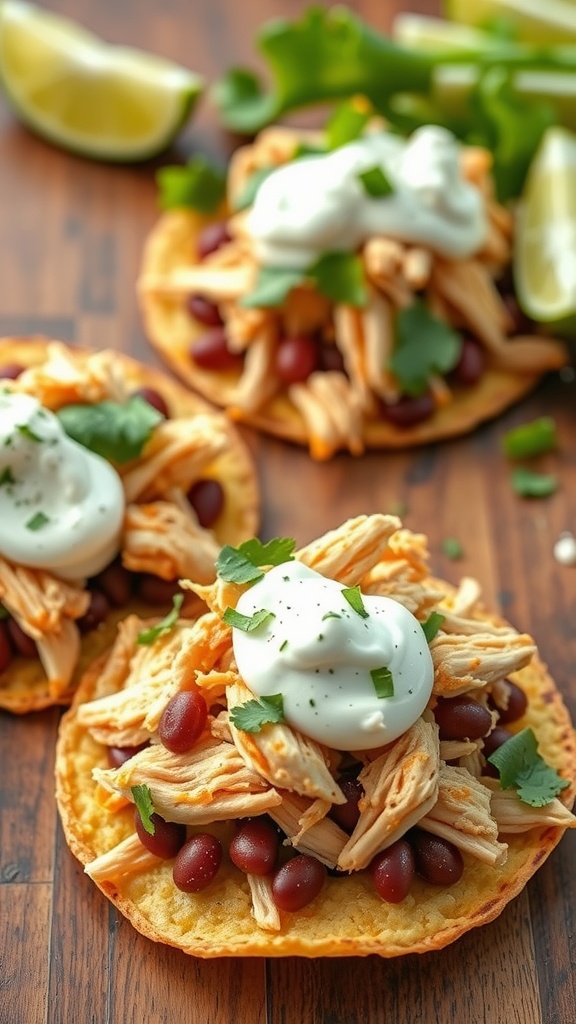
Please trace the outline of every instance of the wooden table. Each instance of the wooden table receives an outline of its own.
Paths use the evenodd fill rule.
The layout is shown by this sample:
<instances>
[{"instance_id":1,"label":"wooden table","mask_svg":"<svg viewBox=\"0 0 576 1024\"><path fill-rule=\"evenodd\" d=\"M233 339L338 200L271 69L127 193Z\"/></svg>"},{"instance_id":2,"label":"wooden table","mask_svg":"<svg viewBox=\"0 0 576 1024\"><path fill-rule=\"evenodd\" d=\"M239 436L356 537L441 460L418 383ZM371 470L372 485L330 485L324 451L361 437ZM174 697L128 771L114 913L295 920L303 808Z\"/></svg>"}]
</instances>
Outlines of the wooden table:
<instances>
[{"instance_id":1,"label":"wooden table","mask_svg":"<svg viewBox=\"0 0 576 1024\"><path fill-rule=\"evenodd\" d=\"M65 847L53 798L53 761L58 710L21 718L0 715L0 1024L157 1024L456 1024L576 1024L576 833L568 834L528 887L493 924L466 936L446 952L394 959L198 961L143 939L101 896ZM469 438L405 453L368 455L356 460L343 455L326 464L313 464L304 451L245 432L259 463L263 501L262 536L292 535L302 544L350 515L405 506L405 525L429 533L434 571L455 580L464 572L480 578L487 601L500 608L522 630L533 632L572 709L576 713L576 568L561 567L553 558L553 545L561 531L576 527L576 383L554 374L525 402ZM153 166L109 167L68 155L31 136L0 104L0 334L37 332L96 346L115 346L154 362L141 329L134 288L142 243L156 216ZM112 41L125 42L169 55L212 78L234 62L254 64L253 37L260 21L283 12L296 17L306 5L292 0L253 0L245 5L228 0L120 0L52 0L51 7L73 16ZM513 494L499 442L505 430L547 412L556 418L561 446L540 464L560 477L558 492L548 500L523 500ZM234 142L217 128L212 108L205 100L169 159L197 150L225 156ZM390 24L394 1L358 0L353 7L383 30ZM442 538L458 537L465 553L456 563L442 553ZM432 1L421 0L419 9L433 11Z\"/></svg>"}]
</instances>

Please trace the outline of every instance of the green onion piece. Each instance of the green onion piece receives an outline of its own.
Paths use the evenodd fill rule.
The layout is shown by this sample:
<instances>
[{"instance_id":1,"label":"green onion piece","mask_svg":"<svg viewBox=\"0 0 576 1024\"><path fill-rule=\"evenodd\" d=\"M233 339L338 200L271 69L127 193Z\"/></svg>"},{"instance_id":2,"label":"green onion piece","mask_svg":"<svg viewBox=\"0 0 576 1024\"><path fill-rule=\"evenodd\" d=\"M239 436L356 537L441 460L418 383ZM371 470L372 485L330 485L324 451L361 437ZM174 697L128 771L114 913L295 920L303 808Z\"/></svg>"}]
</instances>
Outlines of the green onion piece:
<instances>
[{"instance_id":1,"label":"green onion piece","mask_svg":"<svg viewBox=\"0 0 576 1024\"><path fill-rule=\"evenodd\" d=\"M511 459L530 458L553 450L557 444L556 423L551 417L545 416L508 431L502 438L502 443L505 454Z\"/></svg>"}]
</instances>

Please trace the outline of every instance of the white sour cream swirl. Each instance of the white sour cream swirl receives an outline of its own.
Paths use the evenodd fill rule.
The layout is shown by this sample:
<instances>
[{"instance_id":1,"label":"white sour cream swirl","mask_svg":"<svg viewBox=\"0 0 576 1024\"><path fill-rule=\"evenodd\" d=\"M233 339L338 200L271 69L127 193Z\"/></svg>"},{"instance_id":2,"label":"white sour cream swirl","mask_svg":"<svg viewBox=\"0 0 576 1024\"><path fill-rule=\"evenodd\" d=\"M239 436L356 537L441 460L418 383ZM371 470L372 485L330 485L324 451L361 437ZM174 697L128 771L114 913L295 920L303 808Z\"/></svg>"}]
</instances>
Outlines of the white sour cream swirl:
<instances>
[{"instance_id":1,"label":"white sour cream swirl","mask_svg":"<svg viewBox=\"0 0 576 1024\"><path fill-rule=\"evenodd\" d=\"M17 564L46 570L64 579L79 579L96 574L108 564L118 551L125 504L121 479L109 463L68 437L56 416L41 406L35 397L6 391L0 394L0 554Z\"/></svg>"},{"instance_id":2,"label":"white sour cream swirl","mask_svg":"<svg viewBox=\"0 0 576 1024\"><path fill-rule=\"evenodd\" d=\"M430 698L434 676L432 657L423 630L417 619L402 604L382 596L362 596L367 617L362 617L342 595L343 585L324 577L297 560L270 569L262 579L240 597L236 611L248 616L264 608L275 615L252 633L233 628L233 646L238 669L248 688L259 697L282 694L285 720L290 725L319 742L340 750L372 749L393 740L405 732L420 717ZM392 672L394 696L379 698L370 672L384 667Z\"/></svg>"},{"instance_id":3,"label":"white sour cream swirl","mask_svg":"<svg viewBox=\"0 0 576 1024\"><path fill-rule=\"evenodd\" d=\"M385 132L371 134L324 155L300 158L275 170L261 184L247 219L247 228L254 241L257 257L265 265L305 269L324 253L331 251L354 251L370 236L385 235L406 242L426 245L449 258L465 258L479 249L486 235L487 223L483 200L478 190L463 178L460 171L458 141L448 130L437 126L426 126L414 132L407 141ZM382 169L394 189L390 196L378 197L369 196L359 175L375 167Z\"/></svg>"}]
</instances>

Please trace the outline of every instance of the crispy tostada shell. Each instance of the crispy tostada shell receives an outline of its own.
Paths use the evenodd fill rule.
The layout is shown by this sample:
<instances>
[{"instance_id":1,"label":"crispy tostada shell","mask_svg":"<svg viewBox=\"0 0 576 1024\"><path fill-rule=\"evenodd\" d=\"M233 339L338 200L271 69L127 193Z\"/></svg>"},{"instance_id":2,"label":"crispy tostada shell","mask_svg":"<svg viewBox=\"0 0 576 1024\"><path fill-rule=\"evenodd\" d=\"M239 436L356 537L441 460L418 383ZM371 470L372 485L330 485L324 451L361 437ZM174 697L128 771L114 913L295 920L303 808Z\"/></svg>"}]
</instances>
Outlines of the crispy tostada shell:
<instances>
[{"instance_id":1,"label":"crispy tostada shell","mask_svg":"<svg viewBox=\"0 0 576 1024\"><path fill-rule=\"evenodd\" d=\"M258 527L260 498L256 471L247 446L234 426L220 413L215 413L211 406L160 369L145 364L126 354L114 351L110 354L128 389L150 388L161 393L167 404L171 418L188 417L204 414L214 415L227 434L227 446L205 470L220 482L225 492L224 507L213 529L217 542L236 544L254 534ZM98 654L110 646L115 636L118 622L130 612L146 616L157 614L157 610L135 597L128 607L111 610L106 621L83 637L78 665L70 688L55 699L49 688L45 673L38 661L15 656L8 668L0 674L0 707L18 714L39 710L55 703L69 704L76 681ZM45 361L52 339L34 336L0 338L0 366L15 365L26 368L35 367ZM87 350L67 345L67 350L80 360L91 353Z\"/></svg>"},{"instance_id":2,"label":"crispy tostada shell","mask_svg":"<svg viewBox=\"0 0 576 1024\"><path fill-rule=\"evenodd\" d=\"M327 878L320 893L310 905L295 913L281 913L281 929L272 933L257 926L252 912L250 891L246 878L225 856L216 879L203 892L183 893L173 884L170 861L156 861L156 866L109 878L96 877L98 887L141 933L155 941L172 945L191 955L204 958L224 956L361 956L376 954L385 957L441 949L471 929L492 921L526 884L561 839L565 828L550 825L503 837L508 845L507 861L498 868L464 854L464 872L459 882L444 889L417 878L405 900L398 904L383 902L374 890L368 869ZM86 866L134 833L134 806L112 811L102 806L91 771L108 765L104 746L93 738L78 714L83 702L115 692L103 680L104 657L87 670L71 706L62 719L57 746L56 767L56 795L65 836L71 851ZM517 729L531 727L536 734L542 758L559 771L568 784L559 797L570 808L576 792L576 737L564 702L545 666L537 655L513 677L525 692L529 705ZM475 618L501 627L509 624L478 607ZM449 597L455 590L441 581L441 585ZM228 824L220 822L225 839Z\"/></svg>"}]
</instances>

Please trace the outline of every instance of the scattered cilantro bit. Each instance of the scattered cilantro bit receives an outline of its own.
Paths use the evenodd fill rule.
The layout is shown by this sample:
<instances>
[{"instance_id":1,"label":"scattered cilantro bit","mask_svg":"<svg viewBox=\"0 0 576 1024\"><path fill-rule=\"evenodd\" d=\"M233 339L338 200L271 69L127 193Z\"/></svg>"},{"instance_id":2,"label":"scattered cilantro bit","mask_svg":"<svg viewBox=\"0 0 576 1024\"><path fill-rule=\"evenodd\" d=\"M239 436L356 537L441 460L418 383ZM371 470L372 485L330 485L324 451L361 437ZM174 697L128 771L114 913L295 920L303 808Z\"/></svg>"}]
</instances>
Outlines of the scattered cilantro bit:
<instances>
[{"instance_id":1,"label":"scattered cilantro bit","mask_svg":"<svg viewBox=\"0 0 576 1024\"><path fill-rule=\"evenodd\" d=\"M40 530L50 522L50 518L46 514L41 511L39 511L29 519L25 525L28 530L35 532Z\"/></svg>"},{"instance_id":2,"label":"scattered cilantro bit","mask_svg":"<svg viewBox=\"0 0 576 1024\"><path fill-rule=\"evenodd\" d=\"M304 141L300 141L296 147L293 155L293 159L298 159L313 156L325 154L327 151L325 146Z\"/></svg>"},{"instance_id":3,"label":"scattered cilantro bit","mask_svg":"<svg viewBox=\"0 0 576 1024\"><path fill-rule=\"evenodd\" d=\"M378 699L388 698L394 695L394 684L392 674L389 668L385 667L371 670L370 674Z\"/></svg>"},{"instance_id":4,"label":"scattered cilantro bit","mask_svg":"<svg viewBox=\"0 0 576 1024\"><path fill-rule=\"evenodd\" d=\"M137 643L141 645L148 645L152 644L162 635L174 628L178 620L179 614L183 601L184 594L178 593L173 596L173 606L170 612L156 625L140 632L137 638Z\"/></svg>"},{"instance_id":5,"label":"scattered cilantro bit","mask_svg":"<svg viewBox=\"0 0 576 1024\"><path fill-rule=\"evenodd\" d=\"M384 198L394 193L394 188L383 170L379 166L375 166L357 175L368 195L374 198Z\"/></svg>"},{"instance_id":6,"label":"scattered cilantro bit","mask_svg":"<svg viewBox=\"0 0 576 1024\"><path fill-rule=\"evenodd\" d=\"M322 616L322 621L332 618L340 619L341 615L335 612L330 611L328 612Z\"/></svg>"},{"instance_id":7,"label":"scattered cilantro bit","mask_svg":"<svg viewBox=\"0 0 576 1024\"><path fill-rule=\"evenodd\" d=\"M502 788L516 787L520 798L523 802L536 807L543 806L552 801L560 791L568 786L569 782L561 777L556 770L547 764L538 752L535 734L531 728L527 728L512 737L499 747L488 757L488 761L498 769Z\"/></svg>"},{"instance_id":8,"label":"scattered cilantro bit","mask_svg":"<svg viewBox=\"0 0 576 1024\"><path fill-rule=\"evenodd\" d=\"M237 548L227 545L222 548L216 562L216 569L220 578L228 582L243 584L253 584L265 575L260 566L265 565L279 565L293 559L292 553L295 547L295 541L290 538L276 538L264 544L256 538L240 543Z\"/></svg>"},{"instance_id":9,"label":"scattered cilantro bit","mask_svg":"<svg viewBox=\"0 0 576 1024\"><path fill-rule=\"evenodd\" d=\"M212 164L202 156L197 156L190 159L186 165L165 166L159 169L156 175L156 179L159 191L158 201L161 209L188 207L207 214L214 212L225 197L226 179L225 172Z\"/></svg>"},{"instance_id":10,"label":"scattered cilantro bit","mask_svg":"<svg viewBox=\"0 0 576 1024\"><path fill-rule=\"evenodd\" d=\"M427 389L429 378L435 373L445 374L454 368L461 354L462 340L458 333L431 312L420 299L411 305L398 311L396 318L396 345L389 366L397 378L403 392L411 396L422 395Z\"/></svg>"},{"instance_id":11,"label":"scattered cilantro bit","mask_svg":"<svg viewBox=\"0 0 576 1024\"><path fill-rule=\"evenodd\" d=\"M447 537L442 542L442 552L449 558L455 560L462 558L463 554L463 548L459 540L453 537Z\"/></svg>"},{"instance_id":12,"label":"scattered cilantro bit","mask_svg":"<svg viewBox=\"0 0 576 1024\"><path fill-rule=\"evenodd\" d=\"M85 447L106 459L117 464L125 463L139 456L157 424L165 418L161 414L140 396L134 396L123 404L108 400L93 404L71 404L60 409L57 415L66 434Z\"/></svg>"},{"instance_id":13,"label":"scattered cilantro bit","mask_svg":"<svg viewBox=\"0 0 576 1024\"><path fill-rule=\"evenodd\" d=\"M248 178L240 192L234 201L234 211L238 212L251 206L254 202L257 193L261 185L270 175L273 171L277 169L275 166L257 168Z\"/></svg>"},{"instance_id":14,"label":"scattered cilantro bit","mask_svg":"<svg viewBox=\"0 0 576 1024\"><path fill-rule=\"evenodd\" d=\"M38 435L26 424L19 424L16 428L20 434L28 440L38 443L42 443L43 439Z\"/></svg>"},{"instance_id":15,"label":"scattered cilantro bit","mask_svg":"<svg viewBox=\"0 0 576 1024\"><path fill-rule=\"evenodd\" d=\"M551 496L556 490L558 485L557 478L553 475L536 472L526 467L517 467L512 472L511 480L513 489L518 496L539 498Z\"/></svg>"},{"instance_id":16,"label":"scattered cilantro bit","mask_svg":"<svg viewBox=\"0 0 576 1024\"><path fill-rule=\"evenodd\" d=\"M345 588L341 591L343 596L353 609L358 614L363 618L369 617L369 614L366 610L363 603L360 588L357 584L356 586Z\"/></svg>"},{"instance_id":17,"label":"scattered cilantro bit","mask_svg":"<svg viewBox=\"0 0 576 1024\"><path fill-rule=\"evenodd\" d=\"M328 120L325 128L325 132L329 149L333 150L341 147L359 138L372 115L372 109L366 100L362 97L355 97L350 101L346 101L338 105Z\"/></svg>"},{"instance_id":18,"label":"scattered cilantro bit","mask_svg":"<svg viewBox=\"0 0 576 1024\"><path fill-rule=\"evenodd\" d=\"M140 784L130 788L144 828L147 833L151 835L155 835L155 826L151 816L155 813L150 790L148 784Z\"/></svg>"},{"instance_id":19,"label":"scattered cilantro bit","mask_svg":"<svg viewBox=\"0 0 576 1024\"><path fill-rule=\"evenodd\" d=\"M306 276L305 271L293 268L275 267L261 267L258 273L256 284L252 292L242 297L239 304L246 308L269 308L281 306L291 290L302 282Z\"/></svg>"},{"instance_id":20,"label":"scattered cilantro bit","mask_svg":"<svg viewBox=\"0 0 576 1024\"><path fill-rule=\"evenodd\" d=\"M291 538L275 538L263 544L258 538L252 538L240 544L239 550L251 560L253 564L258 566L267 565L276 566L293 560L293 553L297 543Z\"/></svg>"},{"instance_id":21,"label":"scattered cilantro bit","mask_svg":"<svg viewBox=\"0 0 576 1024\"><path fill-rule=\"evenodd\" d=\"M511 459L526 458L534 457L552 450L557 446L557 438L555 421L550 417L544 416L506 432L501 440L505 454Z\"/></svg>"},{"instance_id":22,"label":"scattered cilantro bit","mask_svg":"<svg viewBox=\"0 0 576 1024\"><path fill-rule=\"evenodd\" d=\"M363 266L362 261L356 253L346 252L329 252L322 255L315 264L308 269L307 273L314 281L318 290L328 298L338 303L359 307L365 305L367 300L367 293Z\"/></svg>"},{"instance_id":23,"label":"scattered cilantro bit","mask_svg":"<svg viewBox=\"0 0 576 1024\"><path fill-rule=\"evenodd\" d=\"M437 634L444 620L444 615L436 611L432 611L427 618L421 625L428 643L432 641Z\"/></svg>"},{"instance_id":24,"label":"scattered cilantro bit","mask_svg":"<svg viewBox=\"0 0 576 1024\"><path fill-rule=\"evenodd\" d=\"M232 607L225 608L222 618L227 624L244 632L253 632L262 625L266 623L271 619L275 618L275 614L267 609L260 609L250 616L242 614Z\"/></svg>"},{"instance_id":25,"label":"scattered cilantro bit","mask_svg":"<svg viewBox=\"0 0 576 1024\"><path fill-rule=\"evenodd\" d=\"M236 706L230 713L230 720L239 730L250 733L259 732L265 724L275 724L284 722L283 697L280 693L248 701L244 704Z\"/></svg>"},{"instance_id":26,"label":"scattered cilantro bit","mask_svg":"<svg viewBox=\"0 0 576 1024\"><path fill-rule=\"evenodd\" d=\"M288 644L288 640L284 640L280 646L279 651L281 652L285 650L287 648Z\"/></svg>"},{"instance_id":27,"label":"scattered cilantro bit","mask_svg":"<svg viewBox=\"0 0 576 1024\"><path fill-rule=\"evenodd\" d=\"M6 466L0 473L0 486L11 484L14 484L16 481L13 474L10 466Z\"/></svg>"}]
</instances>

